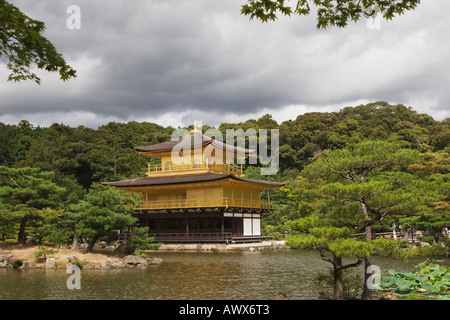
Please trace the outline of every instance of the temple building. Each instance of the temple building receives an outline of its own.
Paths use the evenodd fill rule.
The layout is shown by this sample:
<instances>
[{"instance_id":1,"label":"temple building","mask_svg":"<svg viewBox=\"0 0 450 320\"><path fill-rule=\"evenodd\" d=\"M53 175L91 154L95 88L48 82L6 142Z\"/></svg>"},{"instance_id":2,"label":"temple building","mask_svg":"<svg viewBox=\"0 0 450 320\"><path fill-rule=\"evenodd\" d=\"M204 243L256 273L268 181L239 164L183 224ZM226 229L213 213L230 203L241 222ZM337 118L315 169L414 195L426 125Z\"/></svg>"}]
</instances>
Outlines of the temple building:
<instances>
[{"instance_id":1,"label":"temple building","mask_svg":"<svg viewBox=\"0 0 450 320\"><path fill-rule=\"evenodd\" d=\"M261 215L273 210L273 203L270 199L270 193L266 191L266 199L261 199L262 191L281 187L285 183L248 179L244 177L241 165L227 163L226 154L248 156L255 151L234 146L209 137L196 129L176 140L172 140L149 146L135 147L136 151L146 156L161 158L161 165L148 165L148 172L146 177L128 180L102 183L130 192L139 203L134 209L133 214L139 221L139 225L149 228L148 235L154 237L154 242L175 242L179 243L190 242L202 243L211 242L249 242L260 241L264 239L261 233ZM175 160L183 158L183 163Z\"/></svg>"}]
</instances>

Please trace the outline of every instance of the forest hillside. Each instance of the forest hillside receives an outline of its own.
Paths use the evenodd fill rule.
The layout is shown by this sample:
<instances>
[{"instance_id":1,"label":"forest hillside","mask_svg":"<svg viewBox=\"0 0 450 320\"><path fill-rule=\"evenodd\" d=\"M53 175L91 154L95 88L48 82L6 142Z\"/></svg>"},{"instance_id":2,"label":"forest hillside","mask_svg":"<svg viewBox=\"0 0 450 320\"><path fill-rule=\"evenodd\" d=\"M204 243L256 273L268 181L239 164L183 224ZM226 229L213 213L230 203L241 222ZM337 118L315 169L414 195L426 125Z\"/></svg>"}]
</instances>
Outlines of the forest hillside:
<instances>
[{"instance_id":1,"label":"forest hillside","mask_svg":"<svg viewBox=\"0 0 450 320\"><path fill-rule=\"evenodd\" d=\"M170 140L174 128L146 122L108 123L95 129L82 126L74 127L56 123L48 127L35 126L26 119L17 124L0 124L0 201L0 238L15 238L25 215L27 217L26 232L40 239L53 239L60 242L70 242L72 228L69 222L66 226L54 217L64 217L64 213L69 208L80 203L92 187L100 182L134 178L145 176L148 162L156 164L158 160L139 155L133 148ZM258 166L245 166L246 177L287 182L286 186L270 195L277 203L276 210L264 218L263 231L267 234L280 238L289 232L285 222L306 216L318 210L322 210L326 192L318 190L321 183L327 184L326 178L304 174L311 165L328 153L338 150L351 150L363 142L382 142L395 145L398 149L413 150L418 158L406 166L394 168L394 163L387 171L404 172L425 183L432 183L440 189L440 196L421 204L423 208L439 214L424 222L408 216L409 223L417 228L442 228L449 223L449 184L450 118L438 122L428 115L416 112L413 108L380 101L364 105L344 108L337 112L316 112L299 115L294 119L278 123L269 115L236 123L223 123L217 128L225 134L226 129L268 129L279 129L279 170L276 175L264 176L259 174ZM11 202L11 188L19 187L19 181L11 175L13 170L22 170L23 184L32 180L27 178L32 175L36 178L36 184L30 184L28 189L32 189L38 184L42 186L27 196L35 202L24 201L19 204ZM386 229L393 220L387 219L379 228ZM46 230L45 225L57 225L55 229ZM56 229L66 230L55 236ZM204 131L211 127L203 125Z\"/></svg>"}]
</instances>

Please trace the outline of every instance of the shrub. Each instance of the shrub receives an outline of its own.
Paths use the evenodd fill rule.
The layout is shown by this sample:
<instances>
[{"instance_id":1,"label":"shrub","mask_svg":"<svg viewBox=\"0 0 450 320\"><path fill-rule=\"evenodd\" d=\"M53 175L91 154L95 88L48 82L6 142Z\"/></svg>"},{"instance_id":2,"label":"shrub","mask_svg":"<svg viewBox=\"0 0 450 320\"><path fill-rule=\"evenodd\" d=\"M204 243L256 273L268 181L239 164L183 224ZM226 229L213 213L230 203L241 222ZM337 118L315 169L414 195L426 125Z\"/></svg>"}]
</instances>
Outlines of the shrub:
<instances>
[{"instance_id":1,"label":"shrub","mask_svg":"<svg viewBox=\"0 0 450 320\"><path fill-rule=\"evenodd\" d=\"M136 257L137 256L145 259L148 258L148 255L142 252L135 252Z\"/></svg>"},{"instance_id":2,"label":"shrub","mask_svg":"<svg viewBox=\"0 0 450 320\"><path fill-rule=\"evenodd\" d=\"M147 247L148 250L157 250L161 247L163 243L151 243L153 244L149 244Z\"/></svg>"},{"instance_id":3,"label":"shrub","mask_svg":"<svg viewBox=\"0 0 450 320\"><path fill-rule=\"evenodd\" d=\"M23 264L23 261L25 260L21 259L15 259L17 260L13 260L12 263L11 263L14 269L20 268Z\"/></svg>"},{"instance_id":4,"label":"shrub","mask_svg":"<svg viewBox=\"0 0 450 320\"><path fill-rule=\"evenodd\" d=\"M439 243L438 244L425 247L418 248L413 250L412 249L407 251L407 257L411 257L415 256L420 257L420 256L424 257L437 256L444 256L448 255L448 249L444 246Z\"/></svg>"},{"instance_id":5,"label":"shrub","mask_svg":"<svg viewBox=\"0 0 450 320\"><path fill-rule=\"evenodd\" d=\"M419 235L418 240L422 242L426 242L430 244L431 246L434 242L435 244L435 240L434 236L430 235L423 235L425 236L420 236Z\"/></svg>"},{"instance_id":6,"label":"shrub","mask_svg":"<svg viewBox=\"0 0 450 320\"><path fill-rule=\"evenodd\" d=\"M58 252L58 250L53 249L49 248L44 245L42 245L38 247L39 249L40 250L35 253L35 258L39 259L40 258L47 258L47 254L54 254Z\"/></svg>"},{"instance_id":7,"label":"shrub","mask_svg":"<svg viewBox=\"0 0 450 320\"><path fill-rule=\"evenodd\" d=\"M278 240L282 239L283 235L282 237L282 234L279 232L276 231L272 233L271 236L273 236L274 240Z\"/></svg>"},{"instance_id":8,"label":"shrub","mask_svg":"<svg viewBox=\"0 0 450 320\"><path fill-rule=\"evenodd\" d=\"M81 269L89 262L85 260L82 261L78 260L74 260L70 263L73 265L77 266Z\"/></svg>"},{"instance_id":9,"label":"shrub","mask_svg":"<svg viewBox=\"0 0 450 320\"><path fill-rule=\"evenodd\" d=\"M145 250L151 248L152 244L153 238L147 236L148 227L139 227L134 229L129 239L127 239L125 248L125 252L128 254L134 254L136 249L140 249Z\"/></svg>"}]
</instances>

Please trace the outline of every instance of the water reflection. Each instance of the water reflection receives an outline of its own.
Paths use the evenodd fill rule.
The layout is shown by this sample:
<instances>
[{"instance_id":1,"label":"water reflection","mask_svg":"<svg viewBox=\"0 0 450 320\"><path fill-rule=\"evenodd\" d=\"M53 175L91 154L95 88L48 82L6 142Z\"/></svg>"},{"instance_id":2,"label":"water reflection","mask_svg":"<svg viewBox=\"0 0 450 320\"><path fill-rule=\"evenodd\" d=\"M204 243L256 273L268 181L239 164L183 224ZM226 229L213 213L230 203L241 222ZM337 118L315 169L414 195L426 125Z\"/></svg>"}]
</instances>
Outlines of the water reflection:
<instances>
[{"instance_id":1,"label":"water reflection","mask_svg":"<svg viewBox=\"0 0 450 320\"><path fill-rule=\"evenodd\" d=\"M123 269L111 270L86 269L81 271L81 290L69 290L66 285L66 280L70 275L64 270L22 270L0 269L0 299L95 299L110 300L143 299L165 300L214 299L219 300L228 299L235 300L270 299L280 291L285 292L290 299L317 299L320 290L314 280L317 273L326 271L330 264L321 260L316 251L290 250L288 251L239 252L214 253L210 252L158 252L151 255L163 259L163 264L156 266L151 266L146 270ZM390 268L402 272L408 271L425 258L410 258L408 262L375 257L372 262L380 267L382 274L387 274Z\"/></svg>"}]
</instances>

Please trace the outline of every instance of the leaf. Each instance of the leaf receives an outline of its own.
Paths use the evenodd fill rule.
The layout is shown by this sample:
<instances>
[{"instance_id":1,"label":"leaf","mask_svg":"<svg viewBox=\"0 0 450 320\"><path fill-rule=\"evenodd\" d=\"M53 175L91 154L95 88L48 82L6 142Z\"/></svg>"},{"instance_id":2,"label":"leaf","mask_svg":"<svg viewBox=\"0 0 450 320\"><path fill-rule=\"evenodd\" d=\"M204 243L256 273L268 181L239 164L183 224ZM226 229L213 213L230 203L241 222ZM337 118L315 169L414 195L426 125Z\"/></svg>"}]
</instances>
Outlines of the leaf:
<instances>
[{"instance_id":1,"label":"leaf","mask_svg":"<svg viewBox=\"0 0 450 320\"><path fill-rule=\"evenodd\" d=\"M436 274L440 275L445 274L446 270L444 267L440 267L436 269L435 272Z\"/></svg>"},{"instance_id":2,"label":"leaf","mask_svg":"<svg viewBox=\"0 0 450 320\"><path fill-rule=\"evenodd\" d=\"M416 277L416 281L418 281L420 283L424 282L429 278L422 276L418 276L420 277Z\"/></svg>"},{"instance_id":3,"label":"leaf","mask_svg":"<svg viewBox=\"0 0 450 320\"><path fill-rule=\"evenodd\" d=\"M432 286L430 289L430 291L434 293L438 293L440 291L438 287L436 286Z\"/></svg>"},{"instance_id":4,"label":"leaf","mask_svg":"<svg viewBox=\"0 0 450 320\"><path fill-rule=\"evenodd\" d=\"M422 283L421 288L426 290L430 290L433 285L430 283Z\"/></svg>"},{"instance_id":5,"label":"leaf","mask_svg":"<svg viewBox=\"0 0 450 320\"><path fill-rule=\"evenodd\" d=\"M389 288L393 285L395 281L395 277L385 276L383 276L381 281L380 286L384 288Z\"/></svg>"},{"instance_id":6,"label":"leaf","mask_svg":"<svg viewBox=\"0 0 450 320\"><path fill-rule=\"evenodd\" d=\"M398 272L392 269L388 271L389 273L390 274L394 276L398 274Z\"/></svg>"},{"instance_id":7,"label":"leaf","mask_svg":"<svg viewBox=\"0 0 450 320\"><path fill-rule=\"evenodd\" d=\"M398 279L395 283L399 291L406 291L410 288L412 284L409 280L403 279Z\"/></svg>"},{"instance_id":8,"label":"leaf","mask_svg":"<svg viewBox=\"0 0 450 320\"><path fill-rule=\"evenodd\" d=\"M443 281L439 280L437 281L436 281L434 285L441 291L447 287L445 283Z\"/></svg>"}]
</instances>

